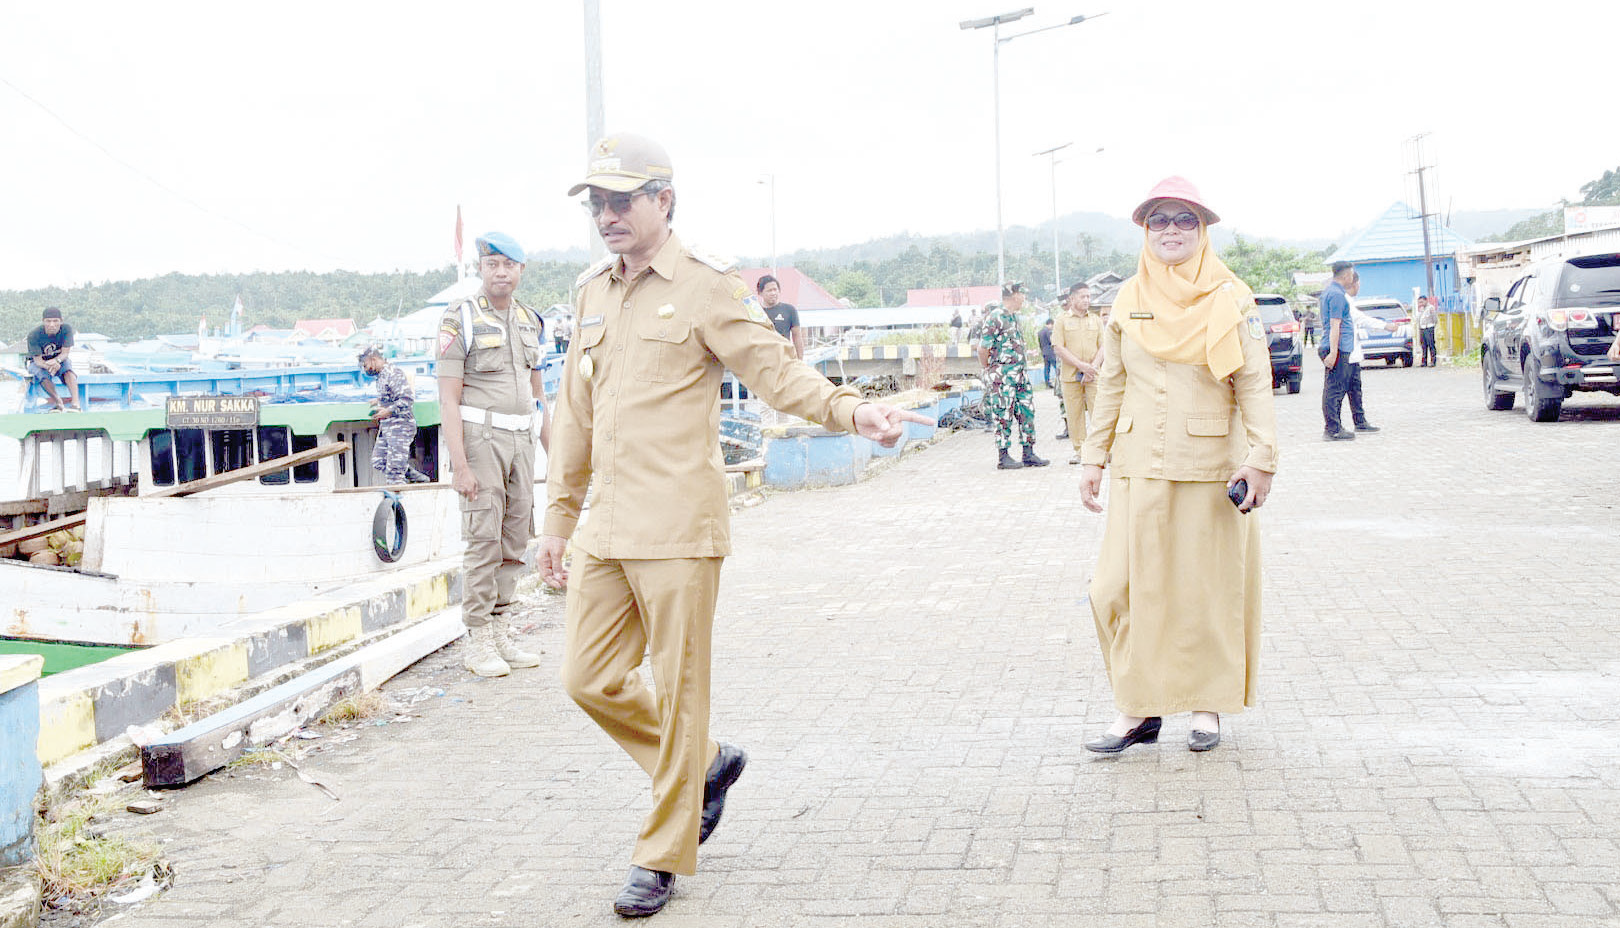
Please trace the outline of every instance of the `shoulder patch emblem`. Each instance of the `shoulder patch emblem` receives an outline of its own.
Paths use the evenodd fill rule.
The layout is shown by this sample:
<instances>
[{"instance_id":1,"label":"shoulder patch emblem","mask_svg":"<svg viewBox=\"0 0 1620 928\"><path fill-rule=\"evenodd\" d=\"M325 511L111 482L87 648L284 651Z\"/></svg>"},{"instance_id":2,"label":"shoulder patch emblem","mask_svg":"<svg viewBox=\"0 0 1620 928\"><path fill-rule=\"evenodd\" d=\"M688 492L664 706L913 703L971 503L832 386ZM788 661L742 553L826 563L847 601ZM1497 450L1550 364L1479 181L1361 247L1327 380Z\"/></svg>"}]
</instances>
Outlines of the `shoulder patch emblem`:
<instances>
[{"instance_id":1,"label":"shoulder patch emblem","mask_svg":"<svg viewBox=\"0 0 1620 928\"><path fill-rule=\"evenodd\" d=\"M686 246L686 252L692 258L720 272L725 272L735 269L736 261L729 257L723 256L698 246Z\"/></svg>"},{"instance_id":2,"label":"shoulder patch emblem","mask_svg":"<svg viewBox=\"0 0 1620 928\"><path fill-rule=\"evenodd\" d=\"M753 295L748 295L741 300L747 315L750 320L766 326L772 325L758 297Z\"/></svg>"},{"instance_id":3,"label":"shoulder patch emblem","mask_svg":"<svg viewBox=\"0 0 1620 928\"><path fill-rule=\"evenodd\" d=\"M747 288L743 286L739 286L732 292L732 299L737 300L743 299L747 294Z\"/></svg>"},{"instance_id":4,"label":"shoulder patch emblem","mask_svg":"<svg viewBox=\"0 0 1620 928\"><path fill-rule=\"evenodd\" d=\"M1248 315L1247 320L1248 330L1251 337L1257 340L1264 338L1264 329L1260 318L1256 315Z\"/></svg>"},{"instance_id":5,"label":"shoulder patch emblem","mask_svg":"<svg viewBox=\"0 0 1620 928\"><path fill-rule=\"evenodd\" d=\"M581 287L595 277L607 270L617 259L617 255L609 255L587 269L577 277L574 284L575 288Z\"/></svg>"}]
</instances>

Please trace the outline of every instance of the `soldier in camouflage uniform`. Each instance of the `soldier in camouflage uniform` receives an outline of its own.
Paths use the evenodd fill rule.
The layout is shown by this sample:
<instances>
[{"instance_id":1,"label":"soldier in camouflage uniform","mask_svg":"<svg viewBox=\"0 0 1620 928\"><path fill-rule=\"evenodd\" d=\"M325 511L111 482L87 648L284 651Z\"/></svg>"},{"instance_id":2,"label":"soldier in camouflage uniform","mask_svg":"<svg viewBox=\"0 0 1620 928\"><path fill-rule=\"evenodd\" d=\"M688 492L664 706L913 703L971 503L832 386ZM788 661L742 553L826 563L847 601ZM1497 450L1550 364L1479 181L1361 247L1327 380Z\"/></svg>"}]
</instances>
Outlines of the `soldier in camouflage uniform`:
<instances>
[{"instance_id":1,"label":"soldier in camouflage uniform","mask_svg":"<svg viewBox=\"0 0 1620 928\"><path fill-rule=\"evenodd\" d=\"M414 418L414 394L410 376L385 360L377 347L369 346L360 353L359 362L366 375L377 379L378 397L373 403L374 411L371 417L378 425L378 436L372 456L372 468L383 473L385 484L398 484L408 482L426 482L428 478L410 466L411 448L417 429Z\"/></svg>"},{"instance_id":2,"label":"soldier in camouflage uniform","mask_svg":"<svg viewBox=\"0 0 1620 928\"><path fill-rule=\"evenodd\" d=\"M986 373L984 401L995 428L999 469L1015 469L1027 466L1047 466L1050 462L1037 456L1034 449L1036 438L1033 409L1033 395L1027 372L1027 353L1018 313L1025 301L1022 284L1013 282L1003 286L1003 305L992 307L987 305L978 354ZM1015 459L1009 454L1014 418L1016 418L1023 446L1022 459Z\"/></svg>"}]
</instances>

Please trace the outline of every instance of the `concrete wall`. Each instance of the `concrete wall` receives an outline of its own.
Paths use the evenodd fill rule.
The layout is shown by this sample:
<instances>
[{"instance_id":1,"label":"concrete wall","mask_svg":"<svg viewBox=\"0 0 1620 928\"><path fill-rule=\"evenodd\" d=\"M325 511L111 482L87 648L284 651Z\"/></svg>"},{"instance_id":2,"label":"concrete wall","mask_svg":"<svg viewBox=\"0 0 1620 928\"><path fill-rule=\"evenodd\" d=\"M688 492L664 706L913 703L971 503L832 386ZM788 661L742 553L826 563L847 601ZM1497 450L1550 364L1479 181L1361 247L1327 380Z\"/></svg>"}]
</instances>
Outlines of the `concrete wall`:
<instances>
[{"instance_id":1,"label":"concrete wall","mask_svg":"<svg viewBox=\"0 0 1620 928\"><path fill-rule=\"evenodd\" d=\"M35 748L40 728L38 681L44 660L36 655L0 655L0 868L22 865L33 860L35 815L33 803L42 781L41 765Z\"/></svg>"}]
</instances>

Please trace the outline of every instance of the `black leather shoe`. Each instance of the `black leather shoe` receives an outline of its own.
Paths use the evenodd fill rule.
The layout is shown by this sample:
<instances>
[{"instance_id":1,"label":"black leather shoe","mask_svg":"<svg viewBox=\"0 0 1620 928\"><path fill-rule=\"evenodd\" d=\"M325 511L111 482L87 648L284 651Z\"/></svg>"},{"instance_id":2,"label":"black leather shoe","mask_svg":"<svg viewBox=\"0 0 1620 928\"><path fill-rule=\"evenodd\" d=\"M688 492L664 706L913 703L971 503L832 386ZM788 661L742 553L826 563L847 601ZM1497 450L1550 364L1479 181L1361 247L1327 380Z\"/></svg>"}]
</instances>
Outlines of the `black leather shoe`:
<instances>
[{"instance_id":1,"label":"black leather shoe","mask_svg":"<svg viewBox=\"0 0 1620 928\"><path fill-rule=\"evenodd\" d=\"M614 910L618 915L631 918L649 916L657 913L665 906L671 897L675 877L673 873L646 869L632 864L625 884L614 901Z\"/></svg>"},{"instance_id":2,"label":"black leather shoe","mask_svg":"<svg viewBox=\"0 0 1620 928\"><path fill-rule=\"evenodd\" d=\"M1336 432L1324 431L1324 440L1329 441L1336 441L1353 440L1355 436L1354 432L1342 429Z\"/></svg>"},{"instance_id":3,"label":"black leather shoe","mask_svg":"<svg viewBox=\"0 0 1620 928\"><path fill-rule=\"evenodd\" d=\"M1188 741L1188 749L1193 752L1203 752L1211 750L1219 744L1221 736L1219 731L1212 732L1193 729L1189 732Z\"/></svg>"},{"instance_id":4,"label":"black leather shoe","mask_svg":"<svg viewBox=\"0 0 1620 928\"><path fill-rule=\"evenodd\" d=\"M1355 425L1355 431L1360 432L1376 432L1381 431L1380 427L1374 426L1368 423L1364 423Z\"/></svg>"},{"instance_id":5,"label":"black leather shoe","mask_svg":"<svg viewBox=\"0 0 1620 928\"><path fill-rule=\"evenodd\" d=\"M1117 736L1106 733L1083 744L1086 749L1093 752L1107 754L1116 754L1137 743L1148 744L1157 743L1162 723L1161 717L1150 717L1122 736Z\"/></svg>"},{"instance_id":6,"label":"black leather shoe","mask_svg":"<svg viewBox=\"0 0 1620 928\"><path fill-rule=\"evenodd\" d=\"M705 842L715 829L722 815L728 791L742 773L747 761L746 752L735 746L720 742L718 752L706 775L704 798L699 835L699 844Z\"/></svg>"},{"instance_id":7,"label":"black leather shoe","mask_svg":"<svg viewBox=\"0 0 1620 928\"><path fill-rule=\"evenodd\" d=\"M1070 434L1066 428L1064 431L1054 437L1057 440L1070 440Z\"/></svg>"}]
</instances>

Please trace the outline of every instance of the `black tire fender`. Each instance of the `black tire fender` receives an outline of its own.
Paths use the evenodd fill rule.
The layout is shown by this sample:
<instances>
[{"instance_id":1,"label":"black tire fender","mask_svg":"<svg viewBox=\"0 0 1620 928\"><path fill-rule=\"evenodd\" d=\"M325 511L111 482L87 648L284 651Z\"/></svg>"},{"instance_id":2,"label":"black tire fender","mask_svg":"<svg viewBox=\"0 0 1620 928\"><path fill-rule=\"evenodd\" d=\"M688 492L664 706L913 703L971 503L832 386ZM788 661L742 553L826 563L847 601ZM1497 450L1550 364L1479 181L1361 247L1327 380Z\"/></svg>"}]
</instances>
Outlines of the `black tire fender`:
<instances>
[{"instance_id":1,"label":"black tire fender","mask_svg":"<svg viewBox=\"0 0 1620 928\"><path fill-rule=\"evenodd\" d=\"M396 563L403 554L406 546L408 530L407 516L400 496L395 492L383 490L383 497L374 513L372 528L373 549L378 558L385 563ZM388 543L388 524L391 516L394 523L394 544L391 548Z\"/></svg>"}]
</instances>

